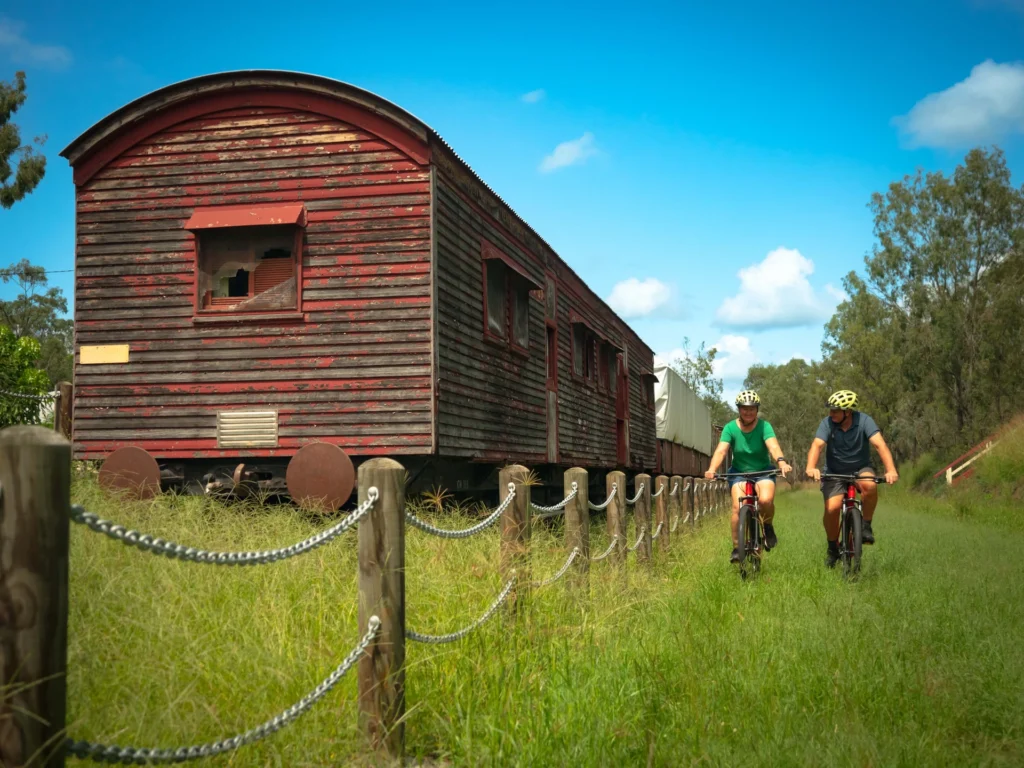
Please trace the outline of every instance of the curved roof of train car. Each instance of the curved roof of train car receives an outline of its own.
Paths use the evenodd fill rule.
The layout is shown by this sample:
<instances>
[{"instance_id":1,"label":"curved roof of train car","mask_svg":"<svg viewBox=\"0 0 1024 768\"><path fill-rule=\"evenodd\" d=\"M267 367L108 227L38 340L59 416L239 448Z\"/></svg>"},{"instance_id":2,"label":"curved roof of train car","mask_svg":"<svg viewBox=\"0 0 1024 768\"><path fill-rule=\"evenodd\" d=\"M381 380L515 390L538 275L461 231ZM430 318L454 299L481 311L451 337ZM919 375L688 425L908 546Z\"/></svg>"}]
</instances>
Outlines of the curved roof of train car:
<instances>
[{"instance_id":1,"label":"curved roof of train car","mask_svg":"<svg viewBox=\"0 0 1024 768\"><path fill-rule=\"evenodd\" d=\"M124 129L142 122L158 112L195 98L242 87L293 88L357 104L397 124L424 142L431 140L445 147L471 176L485 188L579 280L602 306L625 326L648 351L654 352L619 315L576 274L547 242L494 190L466 162L437 132L411 113L378 95L354 85L323 76L283 70L237 70L199 76L165 86L136 99L103 118L85 131L60 152L73 167Z\"/></svg>"}]
</instances>

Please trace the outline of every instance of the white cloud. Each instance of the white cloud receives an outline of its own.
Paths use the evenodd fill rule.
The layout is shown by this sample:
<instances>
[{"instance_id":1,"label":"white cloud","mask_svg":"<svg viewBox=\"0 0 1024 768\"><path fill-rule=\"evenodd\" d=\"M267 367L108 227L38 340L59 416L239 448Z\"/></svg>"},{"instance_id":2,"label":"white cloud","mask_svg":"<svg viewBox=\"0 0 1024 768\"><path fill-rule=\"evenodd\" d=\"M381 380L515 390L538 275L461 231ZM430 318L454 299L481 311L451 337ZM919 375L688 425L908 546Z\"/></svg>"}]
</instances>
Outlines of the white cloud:
<instances>
[{"instance_id":1,"label":"white cloud","mask_svg":"<svg viewBox=\"0 0 1024 768\"><path fill-rule=\"evenodd\" d=\"M943 91L930 94L916 104L908 114L894 118L893 122L905 136L910 146L956 148L995 141L1014 133L1024 133L1024 62L1000 64L988 59L974 67L967 78Z\"/></svg>"},{"instance_id":2,"label":"white cloud","mask_svg":"<svg viewBox=\"0 0 1024 768\"><path fill-rule=\"evenodd\" d=\"M597 150L594 144L594 137L592 133L586 131L579 139L571 140L559 144L551 154L544 158L540 166L540 171L549 172L564 167L585 162L590 157L596 154Z\"/></svg>"},{"instance_id":3,"label":"white cloud","mask_svg":"<svg viewBox=\"0 0 1024 768\"><path fill-rule=\"evenodd\" d=\"M670 304L674 293L670 286L654 278L647 278L642 281L632 277L616 284L607 300L608 305L624 319L648 316L660 309L671 309Z\"/></svg>"},{"instance_id":4,"label":"white cloud","mask_svg":"<svg viewBox=\"0 0 1024 768\"><path fill-rule=\"evenodd\" d=\"M726 334L710 347L718 350L713 365L713 371L714 375L726 382L741 382L745 379L751 365L761 362L752 348L749 337Z\"/></svg>"},{"instance_id":5,"label":"white cloud","mask_svg":"<svg viewBox=\"0 0 1024 768\"><path fill-rule=\"evenodd\" d=\"M546 95L546 91L543 89L536 89L525 94L520 98L524 102L530 104L536 103L544 99Z\"/></svg>"},{"instance_id":6,"label":"white cloud","mask_svg":"<svg viewBox=\"0 0 1024 768\"><path fill-rule=\"evenodd\" d=\"M68 66L72 60L71 52L66 47L55 45L44 45L33 43L23 36L25 25L0 16L0 51L6 52L11 62L17 64L36 65L58 69Z\"/></svg>"},{"instance_id":7,"label":"white cloud","mask_svg":"<svg viewBox=\"0 0 1024 768\"><path fill-rule=\"evenodd\" d=\"M725 299L716 312L718 323L724 327L768 329L794 327L822 322L829 317L839 301L837 289L827 284L824 289L829 298L818 295L808 280L814 269L813 262L802 255L798 250L779 247L768 254L762 262L740 270L738 274L741 285L737 295Z\"/></svg>"}]
</instances>

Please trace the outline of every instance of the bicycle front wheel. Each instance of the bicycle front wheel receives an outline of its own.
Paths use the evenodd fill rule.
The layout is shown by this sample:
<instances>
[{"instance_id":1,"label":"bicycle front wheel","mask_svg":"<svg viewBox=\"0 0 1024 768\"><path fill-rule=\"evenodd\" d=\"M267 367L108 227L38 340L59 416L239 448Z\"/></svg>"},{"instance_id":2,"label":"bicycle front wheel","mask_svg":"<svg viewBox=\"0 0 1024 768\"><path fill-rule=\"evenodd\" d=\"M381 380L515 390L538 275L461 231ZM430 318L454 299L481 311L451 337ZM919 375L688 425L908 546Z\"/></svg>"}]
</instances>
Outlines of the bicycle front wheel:
<instances>
[{"instance_id":1,"label":"bicycle front wheel","mask_svg":"<svg viewBox=\"0 0 1024 768\"><path fill-rule=\"evenodd\" d=\"M860 572L862 549L862 519L861 510L854 505L845 515L846 524L842 533L843 569L844 576L854 575Z\"/></svg>"},{"instance_id":2,"label":"bicycle front wheel","mask_svg":"<svg viewBox=\"0 0 1024 768\"><path fill-rule=\"evenodd\" d=\"M756 534L755 527L757 523L755 516L755 511L752 505L742 505L739 510L738 531L739 566L742 575L746 576L746 564L748 559L753 567L757 568L757 554L755 550Z\"/></svg>"}]
</instances>

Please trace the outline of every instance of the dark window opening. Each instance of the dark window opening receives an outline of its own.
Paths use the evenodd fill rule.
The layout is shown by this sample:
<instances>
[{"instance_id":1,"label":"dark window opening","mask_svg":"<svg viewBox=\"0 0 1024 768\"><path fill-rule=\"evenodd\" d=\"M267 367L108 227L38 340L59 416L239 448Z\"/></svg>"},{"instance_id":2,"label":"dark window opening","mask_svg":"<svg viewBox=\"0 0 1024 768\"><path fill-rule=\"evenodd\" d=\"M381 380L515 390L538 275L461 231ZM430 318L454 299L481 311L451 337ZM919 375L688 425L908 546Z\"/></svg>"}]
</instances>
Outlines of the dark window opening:
<instances>
[{"instance_id":1,"label":"dark window opening","mask_svg":"<svg viewBox=\"0 0 1024 768\"><path fill-rule=\"evenodd\" d=\"M261 226L257 227L231 227L197 232L197 274L200 308L204 310L265 311L297 309L298 300L295 255L298 245L298 228L293 226Z\"/></svg>"},{"instance_id":2,"label":"dark window opening","mask_svg":"<svg viewBox=\"0 0 1024 768\"><path fill-rule=\"evenodd\" d=\"M530 281L511 268L500 258L485 255L483 262L485 293L485 332L491 339L507 343L513 348L521 352L528 352L530 337L530 292L536 288Z\"/></svg>"}]
</instances>

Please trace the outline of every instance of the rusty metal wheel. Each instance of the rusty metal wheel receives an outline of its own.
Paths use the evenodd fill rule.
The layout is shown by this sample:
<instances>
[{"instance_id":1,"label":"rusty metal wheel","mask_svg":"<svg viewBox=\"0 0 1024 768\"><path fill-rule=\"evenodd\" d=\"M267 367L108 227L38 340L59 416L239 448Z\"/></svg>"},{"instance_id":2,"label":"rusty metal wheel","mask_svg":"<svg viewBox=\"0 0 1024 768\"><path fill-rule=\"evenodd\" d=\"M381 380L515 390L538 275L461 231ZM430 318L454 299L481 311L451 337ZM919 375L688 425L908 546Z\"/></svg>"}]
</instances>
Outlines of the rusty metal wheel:
<instances>
[{"instance_id":1,"label":"rusty metal wheel","mask_svg":"<svg viewBox=\"0 0 1024 768\"><path fill-rule=\"evenodd\" d=\"M140 499L154 498L160 491L160 471L156 460L145 450L135 446L127 446L115 450L104 461L100 469L98 479L100 486L108 490L122 492L133 498Z\"/></svg>"},{"instance_id":2,"label":"rusty metal wheel","mask_svg":"<svg viewBox=\"0 0 1024 768\"><path fill-rule=\"evenodd\" d=\"M351 460L341 448L333 444L320 442L308 444L299 449L289 462L286 472L286 480L288 491L293 500L299 505L329 510L336 510L349 499L355 486L355 471Z\"/></svg>"}]
</instances>

